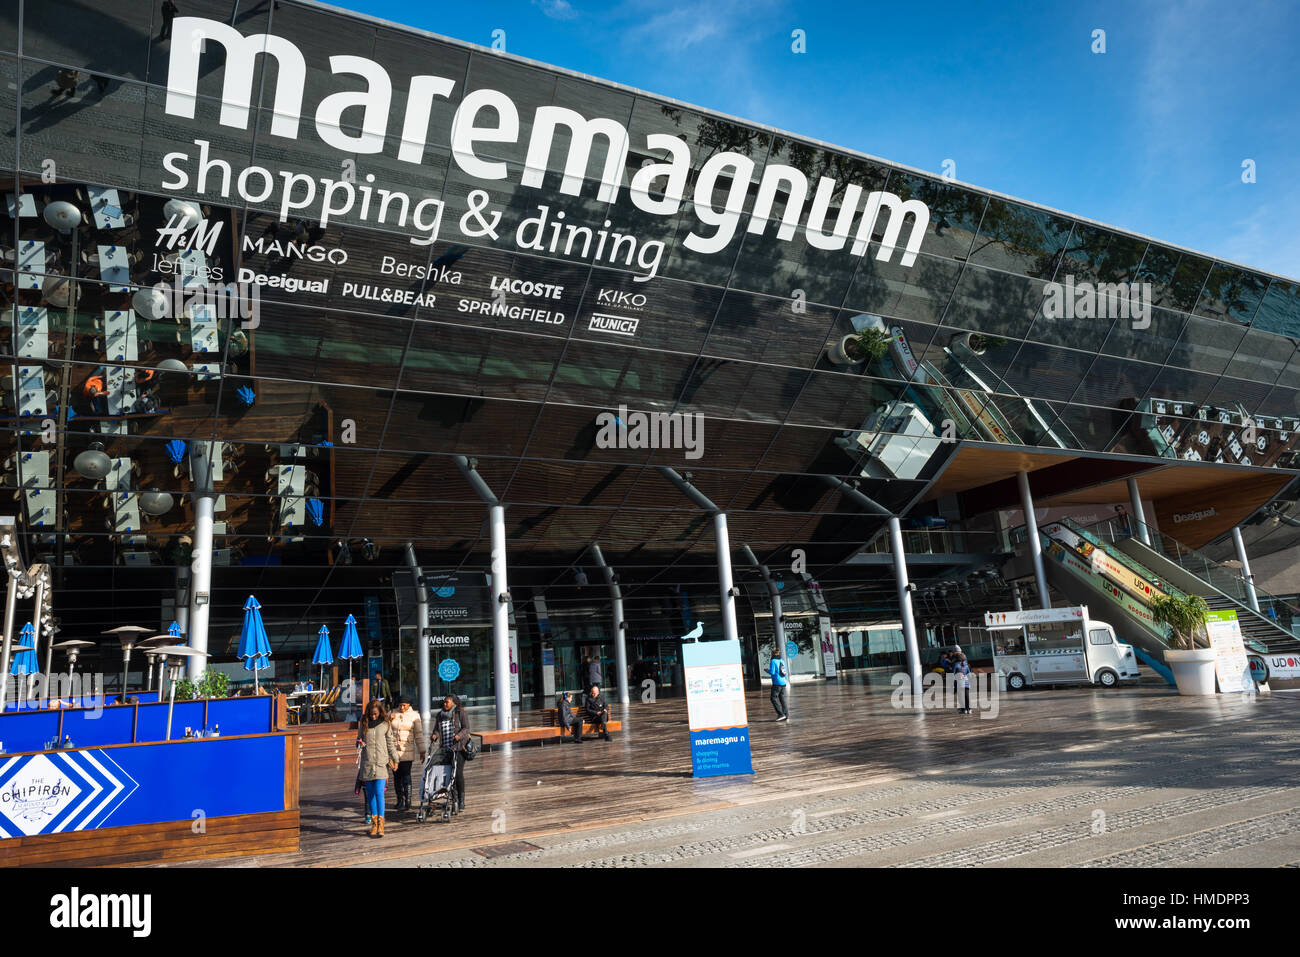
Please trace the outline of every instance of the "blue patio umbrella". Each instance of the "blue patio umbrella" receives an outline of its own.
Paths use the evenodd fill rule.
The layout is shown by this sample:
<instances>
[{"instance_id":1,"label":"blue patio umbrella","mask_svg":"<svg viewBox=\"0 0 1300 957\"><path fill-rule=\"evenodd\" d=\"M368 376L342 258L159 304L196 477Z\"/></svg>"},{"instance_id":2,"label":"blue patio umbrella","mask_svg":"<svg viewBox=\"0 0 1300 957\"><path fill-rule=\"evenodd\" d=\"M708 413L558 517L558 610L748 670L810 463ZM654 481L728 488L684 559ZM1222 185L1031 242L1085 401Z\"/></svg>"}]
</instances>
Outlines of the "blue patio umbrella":
<instances>
[{"instance_id":1,"label":"blue patio umbrella","mask_svg":"<svg viewBox=\"0 0 1300 957\"><path fill-rule=\"evenodd\" d=\"M313 523L318 526L323 524L324 511L322 502L316 497L306 499L306 510Z\"/></svg>"},{"instance_id":2,"label":"blue patio umbrella","mask_svg":"<svg viewBox=\"0 0 1300 957\"><path fill-rule=\"evenodd\" d=\"M251 388L244 386L236 390L236 396L244 407L250 407L256 402L256 394Z\"/></svg>"},{"instance_id":3,"label":"blue patio umbrella","mask_svg":"<svg viewBox=\"0 0 1300 957\"><path fill-rule=\"evenodd\" d=\"M255 690L258 689L257 671L269 667L269 658L271 651L268 638L260 612L261 606L251 594L244 607L245 614L238 648L237 657L245 659L245 670L253 670L255 680Z\"/></svg>"},{"instance_id":4,"label":"blue patio umbrella","mask_svg":"<svg viewBox=\"0 0 1300 957\"><path fill-rule=\"evenodd\" d=\"M349 661L349 679L352 679L352 660L363 657L363 653L357 631L355 618L350 613L345 621L345 629L338 657Z\"/></svg>"},{"instance_id":5,"label":"blue patio umbrella","mask_svg":"<svg viewBox=\"0 0 1300 957\"><path fill-rule=\"evenodd\" d=\"M322 625L318 633L318 642L311 662L317 664L321 667L321 687L324 688L323 675L324 666L333 663L334 659L331 649L328 626Z\"/></svg>"},{"instance_id":6,"label":"blue patio umbrella","mask_svg":"<svg viewBox=\"0 0 1300 957\"><path fill-rule=\"evenodd\" d=\"M31 623L26 623L20 631L18 644L26 646L28 650L20 652L14 655L11 666L11 675L18 676L39 674L39 665L35 648L36 642L36 637L34 629Z\"/></svg>"},{"instance_id":7,"label":"blue patio umbrella","mask_svg":"<svg viewBox=\"0 0 1300 957\"><path fill-rule=\"evenodd\" d=\"M180 464L185 457L187 449L187 443L183 440L176 439L167 442L164 448L169 459L175 464Z\"/></svg>"}]
</instances>

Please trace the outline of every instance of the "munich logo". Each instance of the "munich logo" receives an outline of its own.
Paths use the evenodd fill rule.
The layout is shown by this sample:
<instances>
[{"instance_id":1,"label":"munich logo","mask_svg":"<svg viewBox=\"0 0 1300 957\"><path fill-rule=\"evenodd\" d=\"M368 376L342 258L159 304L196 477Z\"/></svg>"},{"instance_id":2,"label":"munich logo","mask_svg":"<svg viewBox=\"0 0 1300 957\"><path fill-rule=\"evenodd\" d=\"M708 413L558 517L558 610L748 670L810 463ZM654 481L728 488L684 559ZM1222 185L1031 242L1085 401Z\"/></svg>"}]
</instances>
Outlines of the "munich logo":
<instances>
[{"instance_id":1,"label":"munich logo","mask_svg":"<svg viewBox=\"0 0 1300 957\"><path fill-rule=\"evenodd\" d=\"M635 336L639 323L639 319L634 317L626 317L614 315L595 313L591 317L588 327L589 331L600 332L631 337Z\"/></svg>"}]
</instances>

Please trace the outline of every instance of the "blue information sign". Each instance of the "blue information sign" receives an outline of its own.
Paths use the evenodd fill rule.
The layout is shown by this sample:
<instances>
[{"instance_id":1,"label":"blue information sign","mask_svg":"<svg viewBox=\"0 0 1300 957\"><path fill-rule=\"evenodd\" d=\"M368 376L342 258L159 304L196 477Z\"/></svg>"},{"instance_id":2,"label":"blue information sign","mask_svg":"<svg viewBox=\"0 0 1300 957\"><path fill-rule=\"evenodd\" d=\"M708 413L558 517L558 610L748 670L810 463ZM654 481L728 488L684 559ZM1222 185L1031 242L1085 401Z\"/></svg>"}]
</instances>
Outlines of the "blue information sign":
<instances>
[{"instance_id":1,"label":"blue information sign","mask_svg":"<svg viewBox=\"0 0 1300 957\"><path fill-rule=\"evenodd\" d=\"M440 679L444 681L452 681L459 677L461 669L458 663L455 659L447 658L440 662L438 666L438 674Z\"/></svg>"},{"instance_id":2,"label":"blue information sign","mask_svg":"<svg viewBox=\"0 0 1300 957\"><path fill-rule=\"evenodd\" d=\"M753 773L744 691L740 643L732 640L685 643L681 646L685 675L691 743L693 774L700 777Z\"/></svg>"}]
</instances>

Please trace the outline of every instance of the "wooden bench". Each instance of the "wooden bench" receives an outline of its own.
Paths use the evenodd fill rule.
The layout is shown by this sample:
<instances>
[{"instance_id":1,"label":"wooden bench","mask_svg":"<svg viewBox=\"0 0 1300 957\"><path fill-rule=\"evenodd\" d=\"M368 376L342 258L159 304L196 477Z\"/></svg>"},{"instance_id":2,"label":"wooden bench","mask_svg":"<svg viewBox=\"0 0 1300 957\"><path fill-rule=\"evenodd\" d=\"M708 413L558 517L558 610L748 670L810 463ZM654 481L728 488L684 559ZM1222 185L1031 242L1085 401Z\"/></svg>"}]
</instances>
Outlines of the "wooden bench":
<instances>
[{"instance_id":1,"label":"wooden bench","mask_svg":"<svg viewBox=\"0 0 1300 957\"><path fill-rule=\"evenodd\" d=\"M495 746L508 743L543 743L547 741L560 740L566 736L564 728L553 724L549 725L524 727L509 731L492 731L474 732L475 736L480 738L485 752ZM607 732L621 731L621 721L611 720L607 722ZM593 726L588 723L583 723L583 735L594 733ZM555 709L550 709L552 722L557 716Z\"/></svg>"}]
</instances>

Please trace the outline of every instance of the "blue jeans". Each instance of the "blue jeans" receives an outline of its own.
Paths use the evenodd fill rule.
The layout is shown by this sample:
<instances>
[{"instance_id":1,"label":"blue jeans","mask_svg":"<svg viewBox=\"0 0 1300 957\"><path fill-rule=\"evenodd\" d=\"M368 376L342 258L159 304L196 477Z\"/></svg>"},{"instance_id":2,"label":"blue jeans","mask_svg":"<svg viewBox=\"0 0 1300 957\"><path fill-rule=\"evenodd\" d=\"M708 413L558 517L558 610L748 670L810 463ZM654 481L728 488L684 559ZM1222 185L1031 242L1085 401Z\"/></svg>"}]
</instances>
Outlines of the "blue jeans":
<instances>
[{"instance_id":1,"label":"blue jeans","mask_svg":"<svg viewBox=\"0 0 1300 957\"><path fill-rule=\"evenodd\" d=\"M367 812L371 815L377 817L385 816L385 799L386 779L363 781L364 792L367 804Z\"/></svg>"}]
</instances>

